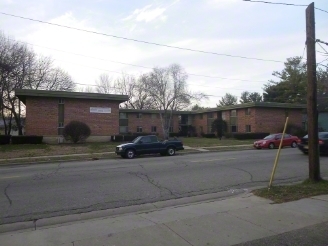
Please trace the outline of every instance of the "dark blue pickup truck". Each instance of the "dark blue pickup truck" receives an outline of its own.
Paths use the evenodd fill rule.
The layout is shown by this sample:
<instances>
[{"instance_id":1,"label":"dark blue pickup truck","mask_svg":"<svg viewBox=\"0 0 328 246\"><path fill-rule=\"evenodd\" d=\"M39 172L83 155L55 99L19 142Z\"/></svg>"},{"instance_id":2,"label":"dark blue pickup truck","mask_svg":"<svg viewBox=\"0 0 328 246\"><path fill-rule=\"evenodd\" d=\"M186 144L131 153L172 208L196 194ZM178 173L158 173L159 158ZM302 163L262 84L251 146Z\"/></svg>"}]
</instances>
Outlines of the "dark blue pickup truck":
<instances>
[{"instance_id":1,"label":"dark blue pickup truck","mask_svg":"<svg viewBox=\"0 0 328 246\"><path fill-rule=\"evenodd\" d=\"M182 141L178 140L171 140L159 141L155 135L149 135L147 136L140 136L135 139L130 143L122 144L117 146L115 151L117 155L121 155L121 157L131 159L138 155L147 154L154 154L158 153L162 155L167 155L171 156L175 155L176 151L182 150L184 149Z\"/></svg>"}]
</instances>

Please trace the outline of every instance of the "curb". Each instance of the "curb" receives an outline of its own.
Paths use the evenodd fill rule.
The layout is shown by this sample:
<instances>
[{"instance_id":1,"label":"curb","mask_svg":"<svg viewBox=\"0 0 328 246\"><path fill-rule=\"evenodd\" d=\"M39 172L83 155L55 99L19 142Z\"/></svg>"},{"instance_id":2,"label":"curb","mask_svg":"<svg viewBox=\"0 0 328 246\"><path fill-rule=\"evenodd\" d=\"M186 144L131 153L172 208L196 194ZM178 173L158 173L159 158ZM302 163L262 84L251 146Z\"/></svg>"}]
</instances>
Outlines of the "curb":
<instances>
[{"instance_id":1,"label":"curb","mask_svg":"<svg viewBox=\"0 0 328 246\"><path fill-rule=\"evenodd\" d=\"M89 220L104 219L109 217L113 217L123 215L127 215L133 213L144 213L156 211L166 208L173 207L186 206L199 203L205 202L218 201L245 195L252 195L251 192L254 188L251 189L236 189L207 194L193 196L174 199L142 204L103 210L94 211L83 213L72 214L54 217L44 218L36 220L26 221L0 225L0 233L6 233L15 231L36 230L46 227L57 226L55 225L71 224L77 222L81 222Z\"/></svg>"}]
</instances>

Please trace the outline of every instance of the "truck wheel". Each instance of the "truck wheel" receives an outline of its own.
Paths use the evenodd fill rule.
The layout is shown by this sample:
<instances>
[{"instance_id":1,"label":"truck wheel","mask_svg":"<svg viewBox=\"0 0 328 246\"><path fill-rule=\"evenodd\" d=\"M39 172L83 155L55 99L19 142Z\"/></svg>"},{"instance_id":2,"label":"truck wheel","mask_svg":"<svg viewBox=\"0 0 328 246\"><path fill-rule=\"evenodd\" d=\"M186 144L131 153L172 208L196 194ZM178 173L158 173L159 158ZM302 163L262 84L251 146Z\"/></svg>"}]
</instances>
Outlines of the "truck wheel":
<instances>
[{"instance_id":1,"label":"truck wheel","mask_svg":"<svg viewBox=\"0 0 328 246\"><path fill-rule=\"evenodd\" d=\"M131 159L133 159L135 156L135 151L131 149L128 149L125 153L126 158Z\"/></svg>"},{"instance_id":2,"label":"truck wheel","mask_svg":"<svg viewBox=\"0 0 328 246\"><path fill-rule=\"evenodd\" d=\"M167 155L171 156L175 155L175 149L173 147L169 147L168 149L167 147Z\"/></svg>"}]
</instances>

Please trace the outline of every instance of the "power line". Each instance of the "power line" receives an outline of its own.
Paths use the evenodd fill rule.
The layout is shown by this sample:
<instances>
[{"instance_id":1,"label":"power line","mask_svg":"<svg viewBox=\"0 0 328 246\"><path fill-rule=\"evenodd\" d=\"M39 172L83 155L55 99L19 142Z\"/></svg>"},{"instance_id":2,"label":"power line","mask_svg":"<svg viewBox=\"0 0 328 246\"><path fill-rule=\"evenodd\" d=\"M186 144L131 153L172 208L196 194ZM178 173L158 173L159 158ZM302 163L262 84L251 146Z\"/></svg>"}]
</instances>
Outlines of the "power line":
<instances>
[{"instance_id":1,"label":"power line","mask_svg":"<svg viewBox=\"0 0 328 246\"><path fill-rule=\"evenodd\" d=\"M325 49L318 41L317 43L326 53L324 54L328 54L327 50L325 50Z\"/></svg>"},{"instance_id":2,"label":"power line","mask_svg":"<svg viewBox=\"0 0 328 246\"><path fill-rule=\"evenodd\" d=\"M321 41L320 39L316 39L316 42L322 43L328 46L328 42Z\"/></svg>"},{"instance_id":3,"label":"power line","mask_svg":"<svg viewBox=\"0 0 328 246\"><path fill-rule=\"evenodd\" d=\"M250 0L242 0L244 1L258 3L272 4L279 5L295 6L300 7L306 7L309 5L299 4L293 4L289 3L275 2L264 1ZM315 9L319 10L320 11L328 13L328 11L315 7Z\"/></svg>"},{"instance_id":4,"label":"power line","mask_svg":"<svg viewBox=\"0 0 328 246\"><path fill-rule=\"evenodd\" d=\"M0 14L13 17L22 19L41 23L55 26L74 30L84 32L90 33L103 36L126 40L141 43L170 48L188 51L213 55L230 57L234 58L238 58L251 60L255 60L268 62L272 62L283 63L282 61L266 59L250 57L233 55L221 53L206 51L187 48L163 44L147 41L135 39L114 35L104 33L77 28L64 25L57 24L44 21L25 17L6 13L2 12L0 12Z\"/></svg>"},{"instance_id":5,"label":"power line","mask_svg":"<svg viewBox=\"0 0 328 246\"><path fill-rule=\"evenodd\" d=\"M116 63L120 64L125 65L143 68L152 69L154 68L152 67L151 67L139 65L128 63L121 62L110 60L105 59L96 57L90 56L85 55L72 52L65 51L57 49L47 47L39 45L33 44L27 42L19 41L12 39L11 40L22 43L27 44L33 46L41 47L47 49L57 51L82 57L89 58ZM204 75L200 74L186 73L188 75L193 76L210 78L217 79L221 79L238 81L253 82L266 82L268 81L251 80L239 79L235 79L217 76ZM90 68L107 71L111 72L113 72L108 70L95 68L94 67L90 67ZM114 71L114 73L119 73L116 71ZM62 62L66 62L68 61L64 61ZM80 66L84 66L86 65L82 65ZM57 60L60 61L62 60Z\"/></svg>"},{"instance_id":6,"label":"power line","mask_svg":"<svg viewBox=\"0 0 328 246\"><path fill-rule=\"evenodd\" d=\"M309 5L297 4L285 3L273 2L265 1L249 0L244 0L242 1L255 2L269 4L283 5L296 6L307 6Z\"/></svg>"}]
</instances>

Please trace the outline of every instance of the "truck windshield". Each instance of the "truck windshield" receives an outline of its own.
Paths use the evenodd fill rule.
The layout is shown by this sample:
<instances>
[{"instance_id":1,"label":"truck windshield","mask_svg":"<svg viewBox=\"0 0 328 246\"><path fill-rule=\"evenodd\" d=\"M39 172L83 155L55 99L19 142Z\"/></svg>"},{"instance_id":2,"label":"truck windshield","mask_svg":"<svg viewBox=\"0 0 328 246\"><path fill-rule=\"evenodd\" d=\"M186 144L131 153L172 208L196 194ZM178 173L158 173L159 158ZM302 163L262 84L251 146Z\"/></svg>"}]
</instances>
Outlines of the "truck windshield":
<instances>
[{"instance_id":1,"label":"truck windshield","mask_svg":"<svg viewBox=\"0 0 328 246\"><path fill-rule=\"evenodd\" d=\"M136 143L143 137L140 136L136 138L132 141L132 143Z\"/></svg>"}]
</instances>

